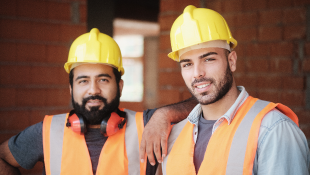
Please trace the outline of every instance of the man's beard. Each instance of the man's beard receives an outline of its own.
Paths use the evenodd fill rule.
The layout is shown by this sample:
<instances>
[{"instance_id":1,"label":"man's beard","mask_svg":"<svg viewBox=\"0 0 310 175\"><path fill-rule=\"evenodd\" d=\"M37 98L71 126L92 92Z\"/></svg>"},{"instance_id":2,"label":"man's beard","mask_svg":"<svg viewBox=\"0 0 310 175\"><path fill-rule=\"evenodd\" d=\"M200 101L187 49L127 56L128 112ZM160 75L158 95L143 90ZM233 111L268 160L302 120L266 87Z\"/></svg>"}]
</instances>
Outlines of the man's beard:
<instances>
[{"instance_id":1,"label":"man's beard","mask_svg":"<svg viewBox=\"0 0 310 175\"><path fill-rule=\"evenodd\" d=\"M113 111L114 113L117 109L119 105L120 99L120 94L119 90L118 90L115 98L109 103L107 103L107 99L98 95L94 96L90 96L86 98L83 98L82 105L79 105L74 99L72 95L72 102L75 112L80 114L84 117L83 118L87 124L96 125L101 124L101 121L105 118L110 116ZM98 109L100 108L99 106L91 107L90 106L90 110L87 110L86 107L85 107L88 100L94 100L96 99L100 100L104 103L104 107L102 109Z\"/></svg>"},{"instance_id":2,"label":"man's beard","mask_svg":"<svg viewBox=\"0 0 310 175\"><path fill-rule=\"evenodd\" d=\"M233 83L233 79L232 72L230 69L228 61L227 60L227 65L228 63L225 73L225 75L221 80L220 79L218 85L214 78L209 78L203 77L199 79L195 79L192 83L191 85L192 89L188 88L190 92L196 99L201 105L208 105L216 102L224 97L228 92L231 88ZM202 93L200 94L196 94L195 96L194 91L195 87L194 86L195 83L203 82L206 81L210 81L210 85L212 84L214 85L216 89L213 95L207 92ZM211 96L207 99L203 99L204 96L208 96L207 95ZM197 97L202 96L199 98Z\"/></svg>"}]
</instances>

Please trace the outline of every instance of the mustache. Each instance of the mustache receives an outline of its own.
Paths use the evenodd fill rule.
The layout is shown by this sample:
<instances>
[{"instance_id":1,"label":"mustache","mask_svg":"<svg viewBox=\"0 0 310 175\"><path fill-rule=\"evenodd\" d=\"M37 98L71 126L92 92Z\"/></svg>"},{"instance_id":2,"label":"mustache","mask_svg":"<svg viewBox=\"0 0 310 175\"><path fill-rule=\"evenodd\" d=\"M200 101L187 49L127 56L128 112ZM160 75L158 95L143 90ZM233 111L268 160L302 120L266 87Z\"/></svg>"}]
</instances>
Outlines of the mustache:
<instances>
[{"instance_id":1,"label":"mustache","mask_svg":"<svg viewBox=\"0 0 310 175\"><path fill-rule=\"evenodd\" d=\"M195 79L191 84L192 87L194 87L194 84L202 82L209 81L212 83L215 81L213 78L209 78L203 77L199 79Z\"/></svg>"},{"instance_id":2,"label":"mustache","mask_svg":"<svg viewBox=\"0 0 310 175\"><path fill-rule=\"evenodd\" d=\"M96 99L101 101L105 104L107 104L107 99L98 95L94 96L90 96L86 98L83 98L82 105L85 106L87 102L87 101L92 100L96 100Z\"/></svg>"}]
</instances>

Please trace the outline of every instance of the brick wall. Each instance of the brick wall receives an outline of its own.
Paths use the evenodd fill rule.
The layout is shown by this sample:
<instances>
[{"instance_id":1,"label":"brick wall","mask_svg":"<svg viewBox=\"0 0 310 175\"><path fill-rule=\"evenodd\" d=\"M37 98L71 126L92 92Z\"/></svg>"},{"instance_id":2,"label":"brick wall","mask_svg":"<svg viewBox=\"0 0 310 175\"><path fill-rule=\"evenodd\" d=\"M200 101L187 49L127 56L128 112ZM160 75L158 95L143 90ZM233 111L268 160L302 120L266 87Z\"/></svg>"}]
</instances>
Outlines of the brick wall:
<instances>
[{"instance_id":1,"label":"brick wall","mask_svg":"<svg viewBox=\"0 0 310 175\"><path fill-rule=\"evenodd\" d=\"M27 127L42 120L45 114L54 114L66 112L70 109L70 98L68 86L68 75L64 70L63 66L67 59L69 48L73 40L80 35L86 32L86 0L15 0L1 0L0 5L0 95L0 143ZM41 170L42 165L38 164L35 169L30 171L22 170L23 174L41 174Z\"/></svg>"},{"instance_id":2,"label":"brick wall","mask_svg":"<svg viewBox=\"0 0 310 175\"><path fill-rule=\"evenodd\" d=\"M159 68L159 101L160 105L167 104L188 98L190 95L187 90L181 76L178 64L166 56L171 51L169 37L169 32L172 24L176 17L181 14L186 6L191 4L197 7L203 6L214 10L222 14L226 20L231 30L234 37L238 42L236 50L238 56L237 67L237 72L234 74L237 84L245 86L250 95L266 100L283 103L288 106L299 116L301 129L305 132L306 136L310 139L310 40L309 32L310 28L310 1L308 0L211 0L200 1L195 0L161 0L159 20L161 32L160 35L160 48L158 68Z\"/></svg>"}]
</instances>

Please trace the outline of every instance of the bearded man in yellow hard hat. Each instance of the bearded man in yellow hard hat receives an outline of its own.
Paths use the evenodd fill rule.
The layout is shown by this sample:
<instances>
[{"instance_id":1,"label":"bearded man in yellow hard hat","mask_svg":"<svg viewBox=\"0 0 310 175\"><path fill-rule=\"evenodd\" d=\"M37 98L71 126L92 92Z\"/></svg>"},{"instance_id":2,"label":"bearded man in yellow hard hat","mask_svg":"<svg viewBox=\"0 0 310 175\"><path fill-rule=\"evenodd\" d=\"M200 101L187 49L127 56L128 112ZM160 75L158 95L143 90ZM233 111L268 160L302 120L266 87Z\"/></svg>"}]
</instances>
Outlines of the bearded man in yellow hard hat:
<instances>
[{"instance_id":1,"label":"bearded man in yellow hard hat","mask_svg":"<svg viewBox=\"0 0 310 175\"><path fill-rule=\"evenodd\" d=\"M237 54L233 49L237 46L237 42L232 36L225 19L215 11L204 8L197 8L190 5L185 8L183 13L177 18L172 26L170 35L172 52L168 54L170 58L180 63L181 73L187 87L199 103L191 112L185 120L173 126L168 143L168 154L162 165L163 173L168 175L175 174L190 175L197 174L222 175L226 174L241 175L276 175L303 175L308 174L309 160L309 150L306 137L298 126L298 119L295 113L287 107L281 104L264 101L250 96L243 86L237 86L233 75L237 67Z\"/></svg>"},{"instance_id":2,"label":"bearded man in yellow hard hat","mask_svg":"<svg viewBox=\"0 0 310 175\"><path fill-rule=\"evenodd\" d=\"M69 74L69 87L72 98L72 104L74 109L71 112L64 114L45 116L44 121L29 127L17 135L0 145L0 174L19 174L17 167L22 167L30 170L39 160L44 163L44 169L43 174L60 175L75 175L79 174L86 175L90 175L94 174L101 175L111 174L116 175L123 175L127 174L134 175L140 174L147 175L156 173L156 166L150 166L148 162L140 163L139 154L139 145L142 137L142 133L145 125L151 117L152 113L144 113L119 108L119 102L123 87L123 81L121 77L124 73L121 53L119 48L115 41L110 37L102 33L97 29L93 29L88 33L84 34L77 38L72 44L69 53L68 61L65 64L65 69ZM189 111L190 107L185 108L184 105L189 106L196 103L194 99L168 107L159 108L157 113L167 113L167 111L174 113L178 116L185 118ZM170 126L163 126L159 123L153 122L154 127L157 128L159 133L164 130L170 129ZM153 117L165 120L169 123L171 118L170 115L158 115ZM177 106L179 110L174 110L172 106ZM153 135L146 134L145 137L153 137Z\"/></svg>"}]
</instances>

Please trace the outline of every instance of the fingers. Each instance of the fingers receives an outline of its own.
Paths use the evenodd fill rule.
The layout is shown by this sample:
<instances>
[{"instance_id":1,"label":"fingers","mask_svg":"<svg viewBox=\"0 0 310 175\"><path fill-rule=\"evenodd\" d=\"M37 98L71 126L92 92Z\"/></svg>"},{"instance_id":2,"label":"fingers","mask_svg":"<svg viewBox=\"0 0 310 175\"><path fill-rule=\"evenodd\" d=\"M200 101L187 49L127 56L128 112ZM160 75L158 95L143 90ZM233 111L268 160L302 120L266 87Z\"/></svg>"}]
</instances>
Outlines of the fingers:
<instances>
[{"instance_id":1,"label":"fingers","mask_svg":"<svg viewBox=\"0 0 310 175\"><path fill-rule=\"evenodd\" d=\"M156 165L155 164L155 160L153 150L153 144L151 144L147 143L146 149L146 153L149 161L152 166Z\"/></svg>"},{"instance_id":2,"label":"fingers","mask_svg":"<svg viewBox=\"0 0 310 175\"><path fill-rule=\"evenodd\" d=\"M158 162L161 163L162 161L161 147L160 140L156 141L158 142L154 142L154 153Z\"/></svg>"},{"instance_id":3,"label":"fingers","mask_svg":"<svg viewBox=\"0 0 310 175\"><path fill-rule=\"evenodd\" d=\"M162 155L162 162L165 157L166 157L167 153L167 137L162 137L161 140L161 145L162 151L161 149Z\"/></svg>"},{"instance_id":4,"label":"fingers","mask_svg":"<svg viewBox=\"0 0 310 175\"><path fill-rule=\"evenodd\" d=\"M142 139L143 140L141 140L139 152L140 158L141 163L144 163L146 155L145 154L146 146L146 142L143 136Z\"/></svg>"}]
</instances>

